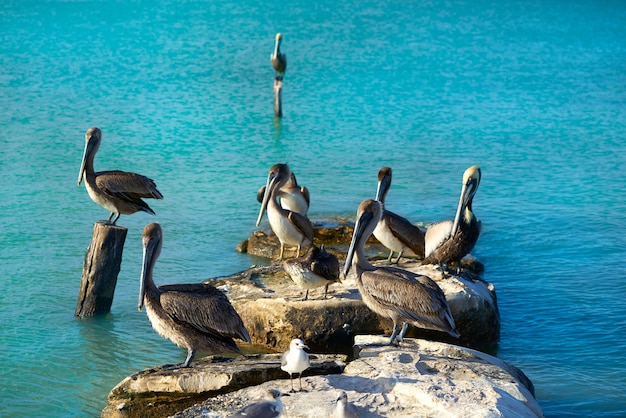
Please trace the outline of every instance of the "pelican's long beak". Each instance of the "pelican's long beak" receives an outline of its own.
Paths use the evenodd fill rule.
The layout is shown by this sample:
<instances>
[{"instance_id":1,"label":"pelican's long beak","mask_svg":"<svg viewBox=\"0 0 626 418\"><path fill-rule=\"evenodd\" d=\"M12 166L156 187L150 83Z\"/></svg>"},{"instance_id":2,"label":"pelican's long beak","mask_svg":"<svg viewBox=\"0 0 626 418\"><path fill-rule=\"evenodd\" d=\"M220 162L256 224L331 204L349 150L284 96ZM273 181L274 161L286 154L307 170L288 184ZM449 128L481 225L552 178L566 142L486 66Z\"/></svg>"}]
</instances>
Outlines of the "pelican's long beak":
<instances>
[{"instance_id":1,"label":"pelican's long beak","mask_svg":"<svg viewBox=\"0 0 626 418\"><path fill-rule=\"evenodd\" d=\"M86 141L83 155L79 172L78 181L77 183L79 187L80 186L84 176L86 161L88 153L89 152L91 147L89 146L90 141Z\"/></svg>"},{"instance_id":2,"label":"pelican's long beak","mask_svg":"<svg viewBox=\"0 0 626 418\"><path fill-rule=\"evenodd\" d=\"M469 202L473 197L477 189L479 180L471 176L463 185L454 221L453 226L451 232L451 236L454 236L458 230L459 224L464 210L467 206Z\"/></svg>"},{"instance_id":3,"label":"pelican's long beak","mask_svg":"<svg viewBox=\"0 0 626 418\"><path fill-rule=\"evenodd\" d=\"M265 212L267 208L268 203L277 180L277 176L276 173L271 172L268 176L263 197L262 203L256 224L257 228L259 226Z\"/></svg>"},{"instance_id":4,"label":"pelican's long beak","mask_svg":"<svg viewBox=\"0 0 626 418\"><path fill-rule=\"evenodd\" d=\"M99 146L100 141L99 134L100 131L96 128L90 128L86 134L86 141L80 168L79 172L78 183L79 187L82 182L87 161L93 154Z\"/></svg>"},{"instance_id":5,"label":"pelican's long beak","mask_svg":"<svg viewBox=\"0 0 626 418\"><path fill-rule=\"evenodd\" d=\"M141 275L140 279L140 283L138 303L138 311L142 310L144 304L145 290L145 284L147 279L146 275L149 267L149 256L147 252L147 246L144 245L143 252L143 258Z\"/></svg>"},{"instance_id":6,"label":"pelican's long beak","mask_svg":"<svg viewBox=\"0 0 626 418\"><path fill-rule=\"evenodd\" d=\"M385 176L378 182L378 186L375 200L382 202L380 203L384 202L385 197L390 187L391 183L391 179L389 176Z\"/></svg>"},{"instance_id":7,"label":"pelican's long beak","mask_svg":"<svg viewBox=\"0 0 626 418\"><path fill-rule=\"evenodd\" d=\"M360 217L357 213L357 219L355 225L351 243L346 256L343 273L344 278L346 278L352 265L352 261L358 245L360 245L360 241L363 239L367 239L367 237L363 237L368 224L373 221L374 213L370 211L363 211L360 215ZM363 202L359 208L360 211Z\"/></svg>"},{"instance_id":8,"label":"pelican's long beak","mask_svg":"<svg viewBox=\"0 0 626 418\"><path fill-rule=\"evenodd\" d=\"M143 307L145 298L146 286L147 281L151 279L153 267L156 259L159 255L160 251L160 240L156 237L151 237L148 239L144 238L142 270L141 273L139 294L138 303L138 310L141 311Z\"/></svg>"}]
</instances>

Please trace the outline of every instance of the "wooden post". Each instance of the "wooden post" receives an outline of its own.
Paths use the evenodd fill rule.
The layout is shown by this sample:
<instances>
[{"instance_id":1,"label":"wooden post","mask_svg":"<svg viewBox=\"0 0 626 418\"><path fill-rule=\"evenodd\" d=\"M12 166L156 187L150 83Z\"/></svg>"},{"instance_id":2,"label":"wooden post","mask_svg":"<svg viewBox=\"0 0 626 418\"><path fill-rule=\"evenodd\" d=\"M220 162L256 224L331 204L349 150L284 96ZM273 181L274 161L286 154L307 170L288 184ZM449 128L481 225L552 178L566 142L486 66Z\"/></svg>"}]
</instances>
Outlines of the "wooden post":
<instances>
[{"instance_id":1,"label":"wooden post","mask_svg":"<svg viewBox=\"0 0 626 418\"><path fill-rule=\"evenodd\" d=\"M276 76L274 80L274 111L275 117L282 117L282 76Z\"/></svg>"},{"instance_id":2,"label":"wooden post","mask_svg":"<svg viewBox=\"0 0 626 418\"><path fill-rule=\"evenodd\" d=\"M85 256L81 282L75 314L80 317L91 316L98 314L105 314L109 312L112 304L118 274L120 270L123 248L127 232L127 228L99 221L94 224L92 239Z\"/></svg>"}]
</instances>

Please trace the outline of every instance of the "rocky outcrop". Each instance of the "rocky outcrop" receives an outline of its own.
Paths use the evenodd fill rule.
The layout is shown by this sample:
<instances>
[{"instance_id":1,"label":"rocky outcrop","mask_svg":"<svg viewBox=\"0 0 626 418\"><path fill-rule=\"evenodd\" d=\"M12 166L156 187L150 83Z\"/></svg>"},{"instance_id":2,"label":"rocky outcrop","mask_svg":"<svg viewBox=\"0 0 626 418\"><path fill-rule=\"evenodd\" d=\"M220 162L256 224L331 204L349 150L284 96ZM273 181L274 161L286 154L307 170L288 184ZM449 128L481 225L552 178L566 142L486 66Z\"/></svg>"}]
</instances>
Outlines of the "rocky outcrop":
<instances>
[{"instance_id":1,"label":"rocky outcrop","mask_svg":"<svg viewBox=\"0 0 626 418\"><path fill-rule=\"evenodd\" d=\"M322 299L323 289L309 291L309 300L303 301L304 291L293 282L279 263L252 267L235 275L207 280L226 293L242 318L255 346L242 345L242 351L249 353L286 351L292 338L302 338L314 353L343 353L352 358L354 345L362 348L359 358L351 362L342 375L329 375L342 372L346 356L318 354L313 367L305 372L309 392L285 398L286 417L326 417L338 388L348 392L349 399L358 405L362 416L505 416L507 408L520 416L541 416L541 411L532 397L532 386L522 373L494 358L462 346L483 350L494 347L499 339L500 321L494 287L481 279L482 265L472 258L463 261L464 272L460 275L443 277L433 266L421 266L414 259L399 263L399 267L430 276L444 291L461 337L457 339L440 332L410 328L406 337L416 337L420 340L406 339L399 347L375 347L370 342L389 337L355 337L359 335L390 335L392 322L375 314L364 305L352 276L330 286L328 299ZM279 369L279 354L226 361L212 358L197 359L191 368L167 370L162 367L141 372L126 378L111 391L103 417L165 417L210 397L199 409L178 416L221 416L231 414L262 394L265 387L274 386L287 391L289 381L275 381L288 376ZM316 245L324 244L343 261L352 233L351 226L340 225L330 228L316 228ZM279 244L274 235L256 231L239 249L269 257L277 257ZM379 244L373 242L365 248L371 258L383 258L372 262L385 264L388 252Z\"/></svg>"},{"instance_id":2,"label":"rocky outcrop","mask_svg":"<svg viewBox=\"0 0 626 418\"><path fill-rule=\"evenodd\" d=\"M519 370L492 356L470 349L443 343L412 339L406 339L399 347L380 345L386 339L374 336L358 336L355 342L359 357L350 363L341 375L316 376L303 378L303 387L308 391L296 393L282 399L285 411L284 416L292 418L325 417L331 416L338 391L347 391L348 398L357 408L361 417L473 417L543 417L542 410L534 398L532 386L527 379ZM174 416L177 418L188 418L201 416L222 417L230 415L249 403L258 399L266 388L277 388L285 392L290 388L288 380L277 380L212 398Z\"/></svg>"},{"instance_id":3,"label":"rocky outcrop","mask_svg":"<svg viewBox=\"0 0 626 418\"><path fill-rule=\"evenodd\" d=\"M323 289L309 291L309 300L303 301L304 291L293 282L279 263L264 267L255 267L236 275L209 281L226 292L233 305L239 313L252 338L253 343L278 351L286 350L292 338L303 338L313 351L323 353L350 353L357 334L391 334L392 322L387 318L380 317L367 308L362 301L353 277L349 276L344 282L330 285L328 299L322 299ZM500 321L494 287L467 270L460 276L442 277L439 271L430 266L421 266L415 260L399 264L402 268L430 276L436 281L445 293L461 337L457 339L441 332L410 328L407 334L409 336L453 343L478 349L488 349L494 347L499 339ZM373 263L385 264L385 260Z\"/></svg>"},{"instance_id":4,"label":"rocky outcrop","mask_svg":"<svg viewBox=\"0 0 626 418\"><path fill-rule=\"evenodd\" d=\"M193 362L190 368L168 369L169 365L139 372L124 379L109 393L107 405L100 417L107 418L135 417L140 418L168 416L216 395L232 392L247 387L261 384L265 382L288 377L286 373L280 369L280 354L267 354L229 359L222 357L206 357ZM336 355L311 355L311 366L306 373L312 375L327 375L341 373L346 366L346 356Z\"/></svg>"}]
</instances>

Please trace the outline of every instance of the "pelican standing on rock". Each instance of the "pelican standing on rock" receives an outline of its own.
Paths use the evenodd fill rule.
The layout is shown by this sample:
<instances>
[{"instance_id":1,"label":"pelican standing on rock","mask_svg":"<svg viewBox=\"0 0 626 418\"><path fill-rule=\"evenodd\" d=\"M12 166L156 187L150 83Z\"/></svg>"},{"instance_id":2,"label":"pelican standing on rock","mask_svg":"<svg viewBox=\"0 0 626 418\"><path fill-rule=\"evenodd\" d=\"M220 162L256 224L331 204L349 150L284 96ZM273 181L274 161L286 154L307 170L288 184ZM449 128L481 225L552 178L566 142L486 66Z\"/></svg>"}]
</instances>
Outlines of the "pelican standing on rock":
<instances>
[{"instance_id":1,"label":"pelican standing on rock","mask_svg":"<svg viewBox=\"0 0 626 418\"><path fill-rule=\"evenodd\" d=\"M276 79L281 80L283 79L287 64L287 59L285 54L281 53L280 48L282 41L282 33L277 33L275 37L275 45L274 50L270 57L272 65L276 73Z\"/></svg>"},{"instance_id":2,"label":"pelican standing on rock","mask_svg":"<svg viewBox=\"0 0 626 418\"><path fill-rule=\"evenodd\" d=\"M152 277L154 266L162 248L162 229L158 223L151 223L145 227L142 235L143 247L143 260L138 305L140 312L145 302L148 318L159 335L169 339L178 346L189 350L185 362L178 367L189 367L197 350L218 353L232 352L242 354L233 339L234 337L249 343L251 339L240 317L223 292L208 284L176 284L160 286L155 285Z\"/></svg>"},{"instance_id":3,"label":"pelican standing on rock","mask_svg":"<svg viewBox=\"0 0 626 418\"><path fill-rule=\"evenodd\" d=\"M287 260L283 262L283 267L295 283L306 290L305 296L303 300L307 300L309 289L325 286L323 299L326 299L328 288L330 284L340 281L339 261L335 255L327 252L323 246L319 247L311 246L305 255L291 260Z\"/></svg>"},{"instance_id":4,"label":"pelican standing on rock","mask_svg":"<svg viewBox=\"0 0 626 418\"><path fill-rule=\"evenodd\" d=\"M269 223L273 231L279 239L281 245L279 260L283 259L284 249L284 245L297 246L297 256L300 256L300 249L313 243L314 232L311 223L307 217L295 212L282 208L277 201L278 190L287 182L291 174L289 168L286 164L276 164L269 169L265 193L263 199L256 225L258 227L266 210L267 210Z\"/></svg>"},{"instance_id":5,"label":"pelican standing on rock","mask_svg":"<svg viewBox=\"0 0 626 418\"><path fill-rule=\"evenodd\" d=\"M280 200L280 204L283 208L300 214L306 217L310 203L310 197L308 189L304 186L299 186L296 179L295 175L292 171L288 182L278 190L277 195ZM257 202L262 203L265 194L266 186L262 186L257 193Z\"/></svg>"},{"instance_id":6,"label":"pelican standing on rock","mask_svg":"<svg viewBox=\"0 0 626 418\"><path fill-rule=\"evenodd\" d=\"M403 254L420 258L424 258L424 234L419 227L414 225L406 219L394 213L384 209L381 220L377 225L373 233L377 240L390 250L388 261L391 261L394 252L399 252L398 257L395 262L397 265ZM390 187L392 178L392 169L389 167L382 167L378 174L378 187L376 196L376 200L380 201L384 208L386 195Z\"/></svg>"},{"instance_id":7,"label":"pelican standing on rock","mask_svg":"<svg viewBox=\"0 0 626 418\"><path fill-rule=\"evenodd\" d=\"M290 348L282 355L281 364L281 369L290 374L291 388L291 393L295 392L293 385L293 374L298 372L299 380L300 391L302 391L301 376L303 371L310 367L309 355L303 350L310 348L300 339L293 339L290 343Z\"/></svg>"},{"instance_id":8,"label":"pelican standing on rock","mask_svg":"<svg viewBox=\"0 0 626 418\"><path fill-rule=\"evenodd\" d=\"M481 229L481 222L477 219L472 211L472 203L481 179L481 169L477 166L471 166L464 173L462 190L454 221L447 220L433 224L427 230L425 236L425 257L421 264L439 264L443 272L443 267L451 262L457 262L460 273L460 260L473 249L479 237Z\"/></svg>"},{"instance_id":9,"label":"pelican standing on rock","mask_svg":"<svg viewBox=\"0 0 626 418\"><path fill-rule=\"evenodd\" d=\"M235 414L230 417L233 418L277 418L281 416L283 411L283 404L279 397L287 396L291 396L276 389L269 389L267 392L264 400L253 403L245 407Z\"/></svg>"},{"instance_id":10,"label":"pelican standing on rock","mask_svg":"<svg viewBox=\"0 0 626 418\"><path fill-rule=\"evenodd\" d=\"M79 186L84 178L86 188L91 199L112 213L106 222L115 224L121 214L129 215L139 211L143 211L154 215L155 213L142 198L149 198L162 199L163 195L158 191L153 180L139 174L117 170L97 172L94 171L94 157L99 148L101 141L101 130L94 127L87 130L85 136L86 142L78 179Z\"/></svg>"},{"instance_id":11,"label":"pelican standing on rock","mask_svg":"<svg viewBox=\"0 0 626 418\"><path fill-rule=\"evenodd\" d=\"M406 330L405 325L399 335L398 323L411 324L418 327L446 332L456 338L460 335L456 328L451 312L443 292L437 284L429 277L392 267L375 267L368 262L364 250L365 243L382 217L383 207L379 201L371 200L365 200L359 206L352 240L347 255L344 270L345 277L353 265L355 269L357 286L365 303L371 310L384 317L388 317L394 322L393 331L388 344L394 344L397 336L401 340Z\"/></svg>"}]
</instances>

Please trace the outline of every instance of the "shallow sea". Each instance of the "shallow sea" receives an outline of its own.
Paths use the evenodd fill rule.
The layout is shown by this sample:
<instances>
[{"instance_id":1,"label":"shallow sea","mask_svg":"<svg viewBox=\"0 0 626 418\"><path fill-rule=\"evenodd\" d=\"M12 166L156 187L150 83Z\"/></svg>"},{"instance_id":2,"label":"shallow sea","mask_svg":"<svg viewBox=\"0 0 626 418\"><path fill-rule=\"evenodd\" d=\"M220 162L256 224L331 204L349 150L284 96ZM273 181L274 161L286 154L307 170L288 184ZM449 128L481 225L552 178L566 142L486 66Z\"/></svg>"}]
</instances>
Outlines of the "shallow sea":
<instances>
[{"instance_id":1,"label":"shallow sea","mask_svg":"<svg viewBox=\"0 0 626 418\"><path fill-rule=\"evenodd\" d=\"M522 369L534 382L538 399L548 417L612 417L626 414L624 353L626 349L626 57L626 4L622 1L486 1L229 1L49 1L7 0L0 9L0 283L0 416L97 416L105 404L108 391L126 376L141 369L184 360L185 352L154 333L144 312L136 312L141 256L141 230L146 223L158 220L164 228L164 247L154 275L157 283L194 282L239 271L262 261L236 252L234 247L253 231L258 208L255 195L272 163L287 162L312 195L311 219L354 215L359 201L375 196L377 169L389 164L395 177L387 201L389 209L424 224L453 217L464 169L479 164L484 175L473 206L484 228L473 254L486 265L485 278L496 286L502 319L502 336L496 355ZM104 317L80 320L73 317L84 257L94 222L109 216L76 183L86 128L101 127L103 141L95 163L97 170L118 169L138 172L155 179L166 199L149 203L158 215L136 214L119 220L129 229L112 311ZM275 34L282 31L289 63L283 89L284 117L277 122L272 115L273 72L269 60Z\"/></svg>"}]
</instances>

